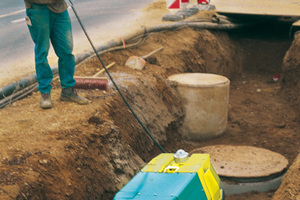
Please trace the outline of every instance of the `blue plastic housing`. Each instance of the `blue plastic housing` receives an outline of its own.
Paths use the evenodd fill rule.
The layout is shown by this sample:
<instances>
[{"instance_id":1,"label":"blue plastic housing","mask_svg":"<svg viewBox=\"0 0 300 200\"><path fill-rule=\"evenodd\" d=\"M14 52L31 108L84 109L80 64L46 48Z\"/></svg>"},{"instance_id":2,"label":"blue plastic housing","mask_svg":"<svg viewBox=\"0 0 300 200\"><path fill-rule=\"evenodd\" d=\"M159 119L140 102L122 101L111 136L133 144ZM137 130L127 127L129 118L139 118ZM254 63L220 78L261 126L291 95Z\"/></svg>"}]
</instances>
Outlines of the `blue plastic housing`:
<instances>
[{"instance_id":1,"label":"blue plastic housing","mask_svg":"<svg viewBox=\"0 0 300 200\"><path fill-rule=\"evenodd\" d=\"M167 173L145 172L140 172L116 194L114 200L151 200L155 199L164 200L207 200L207 198L198 177L197 173Z\"/></svg>"}]
</instances>

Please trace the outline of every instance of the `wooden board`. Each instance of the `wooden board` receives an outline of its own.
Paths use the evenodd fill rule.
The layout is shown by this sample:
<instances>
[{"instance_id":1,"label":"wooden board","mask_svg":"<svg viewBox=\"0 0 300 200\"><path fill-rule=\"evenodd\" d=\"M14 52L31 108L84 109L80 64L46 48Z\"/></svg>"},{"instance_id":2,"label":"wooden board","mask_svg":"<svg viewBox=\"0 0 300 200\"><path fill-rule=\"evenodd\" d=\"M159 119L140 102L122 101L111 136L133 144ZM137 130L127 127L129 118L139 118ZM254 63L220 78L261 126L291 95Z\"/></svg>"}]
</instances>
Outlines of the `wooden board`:
<instances>
[{"instance_id":1,"label":"wooden board","mask_svg":"<svg viewBox=\"0 0 300 200\"><path fill-rule=\"evenodd\" d=\"M224 13L236 14L259 15L280 16L291 17L295 17L300 16L300 0L261 0L257 1L251 0L211 0L210 4L215 5L216 9L217 12Z\"/></svg>"}]
</instances>

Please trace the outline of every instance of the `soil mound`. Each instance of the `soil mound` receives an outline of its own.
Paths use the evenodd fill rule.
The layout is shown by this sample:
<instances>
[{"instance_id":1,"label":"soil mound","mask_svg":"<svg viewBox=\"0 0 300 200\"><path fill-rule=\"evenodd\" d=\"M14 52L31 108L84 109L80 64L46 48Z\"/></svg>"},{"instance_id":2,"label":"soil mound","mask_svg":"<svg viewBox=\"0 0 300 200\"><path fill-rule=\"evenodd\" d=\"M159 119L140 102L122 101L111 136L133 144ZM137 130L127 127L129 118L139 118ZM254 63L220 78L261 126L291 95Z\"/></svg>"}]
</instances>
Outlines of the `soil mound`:
<instances>
[{"instance_id":1,"label":"soil mound","mask_svg":"<svg viewBox=\"0 0 300 200\"><path fill-rule=\"evenodd\" d=\"M300 197L300 191L299 187L300 183L300 172L299 174L300 166L300 154L299 154L290 168L286 174L279 188L276 192L273 198L274 200L278 200L293 199L298 200Z\"/></svg>"}]
</instances>

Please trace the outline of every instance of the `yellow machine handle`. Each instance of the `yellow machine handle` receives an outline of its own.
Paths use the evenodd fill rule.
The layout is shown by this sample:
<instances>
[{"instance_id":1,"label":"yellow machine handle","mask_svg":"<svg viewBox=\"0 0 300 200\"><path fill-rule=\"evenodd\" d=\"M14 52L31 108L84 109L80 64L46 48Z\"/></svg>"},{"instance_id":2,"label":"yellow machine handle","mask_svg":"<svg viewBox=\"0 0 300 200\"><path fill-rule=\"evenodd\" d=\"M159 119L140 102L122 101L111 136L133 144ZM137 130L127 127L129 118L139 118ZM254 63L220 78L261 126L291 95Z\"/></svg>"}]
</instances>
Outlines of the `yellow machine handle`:
<instances>
[{"instance_id":1,"label":"yellow machine handle","mask_svg":"<svg viewBox=\"0 0 300 200\"><path fill-rule=\"evenodd\" d=\"M179 169L179 167L177 166L169 166L164 169L164 173L174 173L178 171Z\"/></svg>"}]
</instances>

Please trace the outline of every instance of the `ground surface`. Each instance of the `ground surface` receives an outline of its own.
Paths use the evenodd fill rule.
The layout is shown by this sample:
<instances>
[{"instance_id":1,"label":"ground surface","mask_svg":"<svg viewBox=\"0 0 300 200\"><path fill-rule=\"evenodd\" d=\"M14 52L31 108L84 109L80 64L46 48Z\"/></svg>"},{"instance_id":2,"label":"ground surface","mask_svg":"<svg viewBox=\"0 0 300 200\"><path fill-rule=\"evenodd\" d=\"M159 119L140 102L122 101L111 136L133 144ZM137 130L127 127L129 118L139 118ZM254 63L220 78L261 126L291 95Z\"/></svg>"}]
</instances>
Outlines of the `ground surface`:
<instances>
[{"instance_id":1,"label":"ground surface","mask_svg":"<svg viewBox=\"0 0 300 200\"><path fill-rule=\"evenodd\" d=\"M194 30L187 28L176 30L149 34L140 46L124 50L110 52L101 56L106 63L116 62L116 65L109 70L135 112L161 145L170 153L182 148L188 151L204 146L217 144L246 145L265 148L279 153L286 157L291 165L299 153L300 130L299 104L299 59L300 36L292 42L278 36L270 37L263 34L254 35L237 32L228 33L220 31ZM108 92L96 90L80 90L80 94L87 97L91 101L89 105L83 106L59 101L60 90L59 82L54 82L52 96L54 107L49 110L42 110L39 106L39 96L38 92L1 110L0 133L0 199L111 199L118 190L136 174L141 167L160 152L134 118L111 83ZM222 136L211 140L198 142L183 140L177 130L181 125L184 113L176 88L166 80L169 75L183 72L214 73L224 75L230 79L230 94L228 128ZM123 64L130 55L144 55L161 46L165 49L148 59L145 69L140 71L130 69ZM94 57L78 64L75 75L91 76L102 68L98 60ZM276 193L276 199L296 199L300 189L293 184L295 176L287 176L288 193L285 188ZM256 192L225 197L226 199L237 200L273 199L275 191L260 193ZM286 68L282 68L282 62L288 48L290 53L285 58L284 66L294 65L291 74L287 73ZM276 73L280 73L282 78L275 83L272 78ZM299 166L293 168L291 174L297 173ZM153 4L154 9L161 4Z\"/></svg>"}]
</instances>

